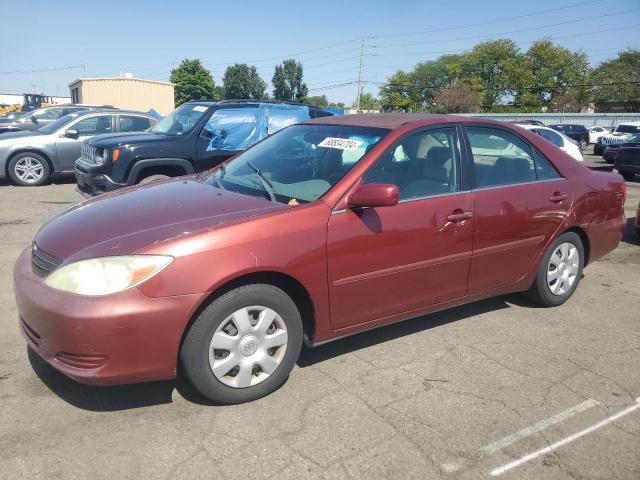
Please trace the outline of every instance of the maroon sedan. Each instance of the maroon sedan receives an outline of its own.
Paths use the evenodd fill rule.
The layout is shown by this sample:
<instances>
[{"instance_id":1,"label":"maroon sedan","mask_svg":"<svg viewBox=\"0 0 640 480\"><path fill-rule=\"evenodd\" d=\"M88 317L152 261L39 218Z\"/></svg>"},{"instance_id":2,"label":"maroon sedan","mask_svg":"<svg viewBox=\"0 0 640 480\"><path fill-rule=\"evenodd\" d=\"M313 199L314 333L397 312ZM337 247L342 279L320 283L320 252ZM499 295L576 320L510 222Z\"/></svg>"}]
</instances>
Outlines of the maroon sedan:
<instances>
[{"instance_id":1,"label":"maroon sedan","mask_svg":"<svg viewBox=\"0 0 640 480\"><path fill-rule=\"evenodd\" d=\"M495 295L523 291L544 307L565 303L579 285L583 267L617 247L624 228L624 183L618 174L591 171L536 134L505 123L479 119L421 115L391 114L324 117L286 128L208 173L123 190L79 204L47 222L16 262L14 274L21 329L30 347L57 369L80 382L107 385L174 378L180 362L193 385L206 397L223 404L250 401L272 392L286 381L304 343L312 346L372 328Z\"/></svg>"}]
</instances>

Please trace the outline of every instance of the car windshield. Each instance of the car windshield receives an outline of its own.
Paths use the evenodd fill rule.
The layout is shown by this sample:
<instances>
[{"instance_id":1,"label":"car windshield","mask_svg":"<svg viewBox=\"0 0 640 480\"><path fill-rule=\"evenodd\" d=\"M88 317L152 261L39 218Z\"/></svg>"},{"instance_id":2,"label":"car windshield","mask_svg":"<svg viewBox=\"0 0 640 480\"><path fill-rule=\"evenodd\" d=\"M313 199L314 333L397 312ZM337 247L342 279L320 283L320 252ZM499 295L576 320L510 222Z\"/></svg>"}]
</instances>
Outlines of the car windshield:
<instances>
[{"instance_id":1,"label":"car windshield","mask_svg":"<svg viewBox=\"0 0 640 480\"><path fill-rule=\"evenodd\" d=\"M615 132L620 133L635 133L640 132L640 124L639 126L633 125L618 125L618 126L615 130Z\"/></svg>"},{"instance_id":2,"label":"car windshield","mask_svg":"<svg viewBox=\"0 0 640 480\"><path fill-rule=\"evenodd\" d=\"M191 130L207 111L208 107L204 105L183 104L161 120L151 129L152 132L164 135L175 136L179 136L184 134Z\"/></svg>"},{"instance_id":3,"label":"car windshield","mask_svg":"<svg viewBox=\"0 0 640 480\"><path fill-rule=\"evenodd\" d=\"M201 181L220 188L245 194L269 198L275 201L295 205L315 200L324 194L334 185L376 144L389 132L385 129L350 126L320 125L293 125L267 138L234 158L212 173L208 172L200 177Z\"/></svg>"},{"instance_id":4,"label":"car windshield","mask_svg":"<svg viewBox=\"0 0 640 480\"><path fill-rule=\"evenodd\" d=\"M40 133L45 134L50 134L54 132L65 125L69 123L79 115L77 113L73 113L64 116L36 130Z\"/></svg>"}]
</instances>

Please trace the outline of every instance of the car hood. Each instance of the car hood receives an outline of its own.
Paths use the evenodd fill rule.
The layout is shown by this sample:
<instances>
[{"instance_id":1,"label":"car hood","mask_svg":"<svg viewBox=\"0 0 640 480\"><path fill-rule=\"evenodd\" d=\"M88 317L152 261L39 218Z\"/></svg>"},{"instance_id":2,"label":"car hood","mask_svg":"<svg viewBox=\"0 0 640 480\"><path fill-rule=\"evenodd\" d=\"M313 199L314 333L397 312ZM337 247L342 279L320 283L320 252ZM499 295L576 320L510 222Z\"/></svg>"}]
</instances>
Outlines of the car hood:
<instances>
[{"instance_id":1,"label":"car hood","mask_svg":"<svg viewBox=\"0 0 640 480\"><path fill-rule=\"evenodd\" d=\"M196 180L195 176L139 186L124 189L92 199L74 206L45 223L36 236L35 241L42 250L63 259L67 262L99 256L131 254L144 248L181 236L185 236L207 229L214 229L231 222L290 208L287 204L274 203L264 199L222 190Z\"/></svg>"},{"instance_id":2,"label":"car hood","mask_svg":"<svg viewBox=\"0 0 640 480\"><path fill-rule=\"evenodd\" d=\"M157 134L150 132L141 132L137 133L118 133L99 135L92 137L89 141L90 145L102 148L115 148L129 145L130 144L138 144L169 141L175 140L175 137Z\"/></svg>"},{"instance_id":3,"label":"car hood","mask_svg":"<svg viewBox=\"0 0 640 480\"><path fill-rule=\"evenodd\" d=\"M0 133L0 145L3 145L9 143L13 144L16 139L27 137L39 136L43 135L39 132L35 131L20 130L22 131L17 131L2 133Z\"/></svg>"}]
</instances>

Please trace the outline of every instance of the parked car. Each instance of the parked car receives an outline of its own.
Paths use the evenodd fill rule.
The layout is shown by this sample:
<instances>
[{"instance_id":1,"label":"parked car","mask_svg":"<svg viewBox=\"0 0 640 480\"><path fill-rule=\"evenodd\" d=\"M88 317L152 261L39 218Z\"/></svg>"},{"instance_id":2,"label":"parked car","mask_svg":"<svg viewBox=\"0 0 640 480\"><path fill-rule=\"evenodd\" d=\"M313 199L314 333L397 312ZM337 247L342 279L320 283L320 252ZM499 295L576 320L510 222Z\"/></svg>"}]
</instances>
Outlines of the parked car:
<instances>
[{"instance_id":1,"label":"parked car","mask_svg":"<svg viewBox=\"0 0 640 480\"><path fill-rule=\"evenodd\" d=\"M174 378L180 361L187 377L205 397L220 403L239 403L265 396L284 383L296 362L303 342L311 347L364 330L494 295L525 290L540 306L556 306L568 301L580 282L584 267L617 247L625 226L625 183L617 173L591 171L533 132L505 123L477 118L400 114L365 114L318 118L287 127L206 173L122 189L81 203L45 223L15 263L14 282L20 325L29 347L62 373L87 384L118 384Z\"/></svg>"},{"instance_id":2,"label":"parked car","mask_svg":"<svg viewBox=\"0 0 640 480\"><path fill-rule=\"evenodd\" d=\"M227 100L223 101L194 101L182 105L163 119L149 132L143 134L115 136L91 139L83 150L82 156L76 163L76 176L79 191L89 197L130 185L148 182L208 170L267 136L290 124L317 117L334 115L317 107L286 102L266 101ZM117 154L117 163L113 158Z\"/></svg>"},{"instance_id":3,"label":"parked car","mask_svg":"<svg viewBox=\"0 0 640 480\"><path fill-rule=\"evenodd\" d=\"M3 115L0 115L0 126L5 123L10 123L28 114L28 112L22 112L19 111L15 112L10 112Z\"/></svg>"},{"instance_id":4,"label":"parked car","mask_svg":"<svg viewBox=\"0 0 640 480\"><path fill-rule=\"evenodd\" d=\"M589 140L589 132L585 126L576 124L557 124L553 125L549 125L548 127L560 132L561 132L568 137L576 141L581 150L583 150L588 146Z\"/></svg>"},{"instance_id":5,"label":"parked car","mask_svg":"<svg viewBox=\"0 0 640 480\"><path fill-rule=\"evenodd\" d=\"M549 127L530 125L521 125L521 127L534 132L546 139L578 161L583 162L583 157L581 151L576 142L562 133Z\"/></svg>"},{"instance_id":6,"label":"parked car","mask_svg":"<svg viewBox=\"0 0 640 480\"><path fill-rule=\"evenodd\" d=\"M544 123L538 120L530 119L523 119L519 120L515 120L510 122L512 123L522 125L533 125L544 126Z\"/></svg>"},{"instance_id":7,"label":"parked car","mask_svg":"<svg viewBox=\"0 0 640 480\"><path fill-rule=\"evenodd\" d=\"M624 143L613 144L606 147L604 153L603 158L609 163L613 163L617 171L627 180L631 180L636 174L640 174L640 133L626 137Z\"/></svg>"},{"instance_id":8,"label":"parked car","mask_svg":"<svg viewBox=\"0 0 640 480\"><path fill-rule=\"evenodd\" d=\"M0 120L0 139L5 137L1 134L20 131L35 131L47 125L68 114L83 111L102 108L113 108L108 106L78 105L57 105L59 106L46 107L28 112L16 119L9 119L5 121Z\"/></svg>"},{"instance_id":9,"label":"parked car","mask_svg":"<svg viewBox=\"0 0 640 480\"><path fill-rule=\"evenodd\" d=\"M155 118L148 114L140 112L119 110L90 110L68 114L34 132L28 131L9 133L0 136L0 178L7 176L18 186L34 186L43 185L53 173L73 173L75 161L81 154L82 142L90 136L115 132L137 132L147 129L156 124Z\"/></svg>"},{"instance_id":10,"label":"parked car","mask_svg":"<svg viewBox=\"0 0 640 480\"><path fill-rule=\"evenodd\" d=\"M599 155L603 155L606 147L610 145L624 142L628 136L636 133L640 133L640 122L627 122L627 123L617 125L611 134L610 134L599 137L594 147L594 154Z\"/></svg>"},{"instance_id":11,"label":"parked car","mask_svg":"<svg viewBox=\"0 0 640 480\"><path fill-rule=\"evenodd\" d=\"M635 226L636 232L640 237L640 201L636 212L636 217Z\"/></svg>"},{"instance_id":12,"label":"parked car","mask_svg":"<svg viewBox=\"0 0 640 480\"><path fill-rule=\"evenodd\" d=\"M593 126L588 128L589 136L589 144L593 144L597 143L598 138L599 138L610 133L609 130L599 126Z\"/></svg>"}]
</instances>

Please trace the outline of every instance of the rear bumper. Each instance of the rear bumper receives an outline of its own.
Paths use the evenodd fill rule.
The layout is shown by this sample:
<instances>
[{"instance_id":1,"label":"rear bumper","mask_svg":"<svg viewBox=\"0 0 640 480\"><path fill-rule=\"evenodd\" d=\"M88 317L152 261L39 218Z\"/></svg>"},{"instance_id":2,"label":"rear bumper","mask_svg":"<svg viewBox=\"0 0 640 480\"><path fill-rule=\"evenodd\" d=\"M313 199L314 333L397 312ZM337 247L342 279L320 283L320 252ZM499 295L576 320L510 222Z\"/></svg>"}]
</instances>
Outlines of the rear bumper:
<instances>
[{"instance_id":1,"label":"rear bumper","mask_svg":"<svg viewBox=\"0 0 640 480\"><path fill-rule=\"evenodd\" d=\"M110 385L169 379L175 377L178 351L183 331L196 308L204 298L205 294L197 294L155 298L146 297L136 287L117 294L100 297L86 297L58 291L47 286L42 278L32 273L29 248L19 256L14 268L14 288L20 319L20 329L30 347L42 358L62 373L81 383L101 385Z\"/></svg>"}]
</instances>

